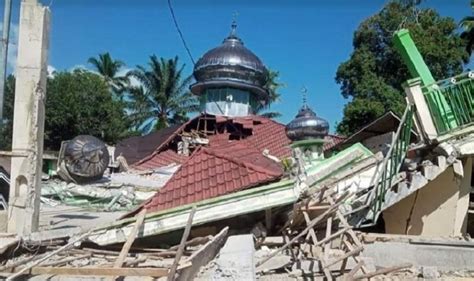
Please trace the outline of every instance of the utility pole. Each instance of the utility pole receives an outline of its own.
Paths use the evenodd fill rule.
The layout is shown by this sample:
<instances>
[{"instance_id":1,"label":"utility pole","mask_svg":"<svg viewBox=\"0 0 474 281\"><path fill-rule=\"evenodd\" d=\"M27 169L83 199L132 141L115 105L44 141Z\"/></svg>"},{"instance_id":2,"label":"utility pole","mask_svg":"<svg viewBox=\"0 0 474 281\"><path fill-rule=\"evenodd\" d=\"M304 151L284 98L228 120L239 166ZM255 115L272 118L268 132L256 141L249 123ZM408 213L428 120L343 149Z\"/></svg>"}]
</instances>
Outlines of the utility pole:
<instances>
[{"instance_id":1,"label":"utility pole","mask_svg":"<svg viewBox=\"0 0 474 281\"><path fill-rule=\"evenodd\" d=\"M5 0L4 10L3 31L1 48L0 53L0 63L1 61L0 69L0 126L4 125L3 124L3 120L4 98L4 94L6 77L7 59L8 52L9 36L10 27L11 9L11 0Z\"/></svg>"}]
</instances>

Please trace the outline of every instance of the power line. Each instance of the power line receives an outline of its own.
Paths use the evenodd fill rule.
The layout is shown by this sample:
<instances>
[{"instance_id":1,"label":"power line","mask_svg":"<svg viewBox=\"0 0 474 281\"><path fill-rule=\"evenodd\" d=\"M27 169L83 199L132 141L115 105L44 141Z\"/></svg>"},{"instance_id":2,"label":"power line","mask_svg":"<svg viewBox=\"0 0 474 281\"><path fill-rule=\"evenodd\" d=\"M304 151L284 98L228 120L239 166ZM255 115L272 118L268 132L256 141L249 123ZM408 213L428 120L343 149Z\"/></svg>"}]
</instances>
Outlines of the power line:
<instances>
[{"instance_id":1,"label":"power line","mask_svg":"<svg viewBox=\"0 0 474 281\"><path fill-rule=\"evenodd\" d=\"M171 4L171 0L168 0L168 5L171 15L173 19L174 24L180 37L185 49L186 49L188 55L193 64L194 65L195 65L195 61L186 42L178 24L174 11Z\"/></svg>"}]
</instances>

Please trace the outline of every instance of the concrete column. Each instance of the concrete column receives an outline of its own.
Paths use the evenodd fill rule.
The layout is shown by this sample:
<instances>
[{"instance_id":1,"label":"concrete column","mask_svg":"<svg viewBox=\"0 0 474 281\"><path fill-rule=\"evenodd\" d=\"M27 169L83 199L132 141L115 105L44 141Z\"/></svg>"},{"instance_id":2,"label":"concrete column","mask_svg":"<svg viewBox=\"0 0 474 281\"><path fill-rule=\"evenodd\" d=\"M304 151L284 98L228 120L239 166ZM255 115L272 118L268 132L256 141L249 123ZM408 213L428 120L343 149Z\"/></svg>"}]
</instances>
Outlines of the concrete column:
<instances>
[{"instance_id":1,"label":"concrete column","mask_svg":"<svg viewBox=\"0 0 474 281\"><path fill-rule=\"evenodd\" d=\"M23 235L36 231L38 228L41 190L40 185L41 177L44 131L44 116L45 112L44 103L46 91L47 67L47 56L49 37L49 30L50 14L49 9L33 0L23 0L21 4L20 17L16 84L14 111L13 136L12 150L13 156L11 166L11 177L8 231Z\"/></svg>"},{"instance_id":2,"label":"concrete column","mask_svg":"<svg viewBox=\"0 0 474 281\"><path fill-rule=\"evenodd\" d=\"M464 172L463 170L464 177L459 180L459 197L457 206L457 210L455 222L455 235L465 235L467 232L467 226L468 212L470 200L471 185L472 171L472 158L469 157L462 160Z\"/></svg>"},{"instance_id":3,"label":"concrete column","mask_svg":"<svg viewBox=\"0 0 474 281\"><path fill-rule=\"evenodd\" d=\"M416 123L420 128L420 133L427 143L437 138L438 134L425 99L421 87L421 79L413 79L409 80L405 88L405 92L408 100L410 104L415 105L416 113L415 117L416 119Z\"/></svg>"}]
</instances>

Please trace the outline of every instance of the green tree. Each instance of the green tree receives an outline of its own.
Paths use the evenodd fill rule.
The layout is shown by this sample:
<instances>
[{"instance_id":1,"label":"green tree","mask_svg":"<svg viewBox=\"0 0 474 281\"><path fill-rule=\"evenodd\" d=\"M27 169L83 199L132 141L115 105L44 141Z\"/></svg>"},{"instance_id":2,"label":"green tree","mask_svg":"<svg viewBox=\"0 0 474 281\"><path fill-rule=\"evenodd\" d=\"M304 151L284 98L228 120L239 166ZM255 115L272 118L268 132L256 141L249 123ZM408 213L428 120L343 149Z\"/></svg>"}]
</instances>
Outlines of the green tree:
<instances>
[{"instance_id":1,"label":"green tree","mask_svg":"<svg viewBox=\"0 0 474 281\"><path fill-rule=\"evenodd\" d=\"M159 129L167 127L171 124L176 124L187 120L187 113L199 111L197 100L188 89L192 78L191 76L183 78L183 74L184 64L180 66L178 61L178 57L171 59L158 58L154 55L152 55L147 67L137 65L137 69L130 71L127 76L135 78L141 85L129 88L129 103L128 108L130 117L133 125L137 128L141 128L143 132L149 132L152 128Z\"/></svg>"},{"instance_id":2,"label":"green tree","mask_svg":"<svg viewBox=\"0 0 474 281\"><path fill-rule=\"evenodd\" d=\"M272 111L270 112L267 111L273 103L280 101L281 94L279 92L280 89L286 85L278 80L280 75L279 71L275 71L270 69L268 69L266 80L264 87L268 93L268 98L262 104L258 104L255 114L256 114L270 118L276 118L281 116L281 113Z\"/></svg>"},{"instance_id":3,"label":"green tree","mask_svg":"<svg viewBox=\"0 0 474 281\"><path fill-rule=\"evenodd\" d=\"M410 76L407 68L392 43L393 33L401 27L409 29L411 35L435 78L440 79L452 76L462 71L462 62L467 56L464 50L462 39L456 34L457 25L453 19L448 17L441 17L434 9L419 9L415 7L394 2L389 2L380 12L364 21L355 32L353 42L354 50L349 59L341 64L337 71L335 80L340 84L342 96L350 100L344 109L344 115L342 120L337 126L338 133L348 135L353 133L387 111L391 110L398 114L402 113L406 105L402 85Z\"/></svg>"},{"instance_id":4,"label":"green tree","mask_svg":"<svg viewBox=\"0 0 474 281\"><path fill-rule=\"evenodd\" d=\"M466 63L468 62L470 57L471 57L472 51L474 47L474 16L466 16L461 20L460 25L463 30L461 34L461 38L465 40L465 48L468 55L464 62ZM471 11L474 10L474 0L471 0Z\"/></svg>"},{"instance_id":5,"label":"green tree","mask_svg":"<svg viewBox=\"0 0 474 281\"><path fill-rule=\"evenodd\" d=\"M13 123L13 113L15 90L15 78L13 75L9 75L6 80L4 94L4 117L3 124L0 124L0 150L11 150L12 141Z\"/></svg>"},{"instance_id":6,"label":"green tree","mask_svg":"<svg viewBox=\"0 0 474 281\"><path fill-rule=\"evenodd\" d=\"M108 143L114 143L120 139L126 137L131 133L128 130L129 126L125 109L125 103L112 97L109 92L108 86L100 76L96 74L82 70L76 70L72 72L57 72L54 77L48 79L46 100L45 135L45 148L55 150L59 149L61 142L65 140L69 140L80 134L87 134L95 136L103 140Z\"/></svg>"},{"instance_id":7,"label":"green tree","mask_svg":"<svg viewBox=\"0 0 474 281\"><path fill-rule=\"evenodd\" d=\"M129 82L127 76L119 76L118 73L125 65L122 61L118 60L114 60L108 52L101 54L99 54L97 58L93 57L89 58L88 61L95 69L105 80L107 84L113 93L118 94L122 94Z\"/></svg>"}]
</instances>

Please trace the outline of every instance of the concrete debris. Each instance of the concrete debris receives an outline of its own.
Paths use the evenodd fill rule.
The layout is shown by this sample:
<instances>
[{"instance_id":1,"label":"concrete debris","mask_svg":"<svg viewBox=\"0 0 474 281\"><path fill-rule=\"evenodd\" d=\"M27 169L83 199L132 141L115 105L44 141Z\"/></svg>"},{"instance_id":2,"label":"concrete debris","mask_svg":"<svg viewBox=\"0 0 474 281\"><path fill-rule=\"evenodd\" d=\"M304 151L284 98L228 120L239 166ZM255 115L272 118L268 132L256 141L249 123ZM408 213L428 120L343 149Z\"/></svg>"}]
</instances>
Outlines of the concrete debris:
<instances>
[{"instance_id":1,"label":"concrete debris","mask_svg":"<svg viewBox=\"0 0 474 281\"><path fill-rule=\"evenodd\" d=\"M95 230L91 229L88 231L79 233L69 239L62 237L44 236L34 250L28 241L17 242L11 258L4 260L0 268L0 276L9 280L24 280L29 276L48 278L49 275L61 275L90 276L106 276L115 277L122 276L126 277L131 276L153 277L157 278L166 276L177 252L171 250L175 246L164 248L150 242L145 246L132 246L134 236L130 237L132 243L127 243L127 251L116 248L103 249L97 248L91 248L80 243ZM190 273L191 267L196 273L200 268L196 259L198 258L206 263L215 256L222 246L227 236L228 228L224 228L218 235L204 239L193 238L193 243L185 243L183 254L184 262L178 266L176 271L178 276L175 280L191 280L189 279L181 279L181 275L194 277ZM121 266L114 268L120 258ZM198 240L206 244L198 244Z\"/></svg>"},{"instance_id":2,"label":"concrete debris","mask_svg":"<svg viewBox=\"0 0 474 281\"><path fill-rule=\"evenodd\" d=\"M124 210L129 210L153 196L157 190L166 184L175 171L179 168L179 165L172 165L161 168L143 172L132 171L120 173L114 173L95 181L87 184L77 184L73 182L67 183L58 179L52 179L42 182L42 203L54 206L60 203L68 205L85 207L103 211Z\"/></svg>"},{"instance_id":3,"label":"concrete debris","mask_svg":"<svg viewBox=\"0 0 474 281\"><path fill-rule=\"evenodd\" d=\"M422 267L422 275L424 279L430 279L437 280L440 276L440 274L437 268L432 266L425 266L427 267Z\"/></svg>"},{"instance_id":4,"label":"concrete debris","mask_svg":"<svg viewBox=\"0 0 474 281\"><path fill-rule=\"evenodd\" d=\"M226 243L213 263L213 266L205 271L200 273L198 280L250 280L248 281L255 280L254 250L254 243L252 235L235 235L228 238Z\"/></svg>"}]
</instances>

